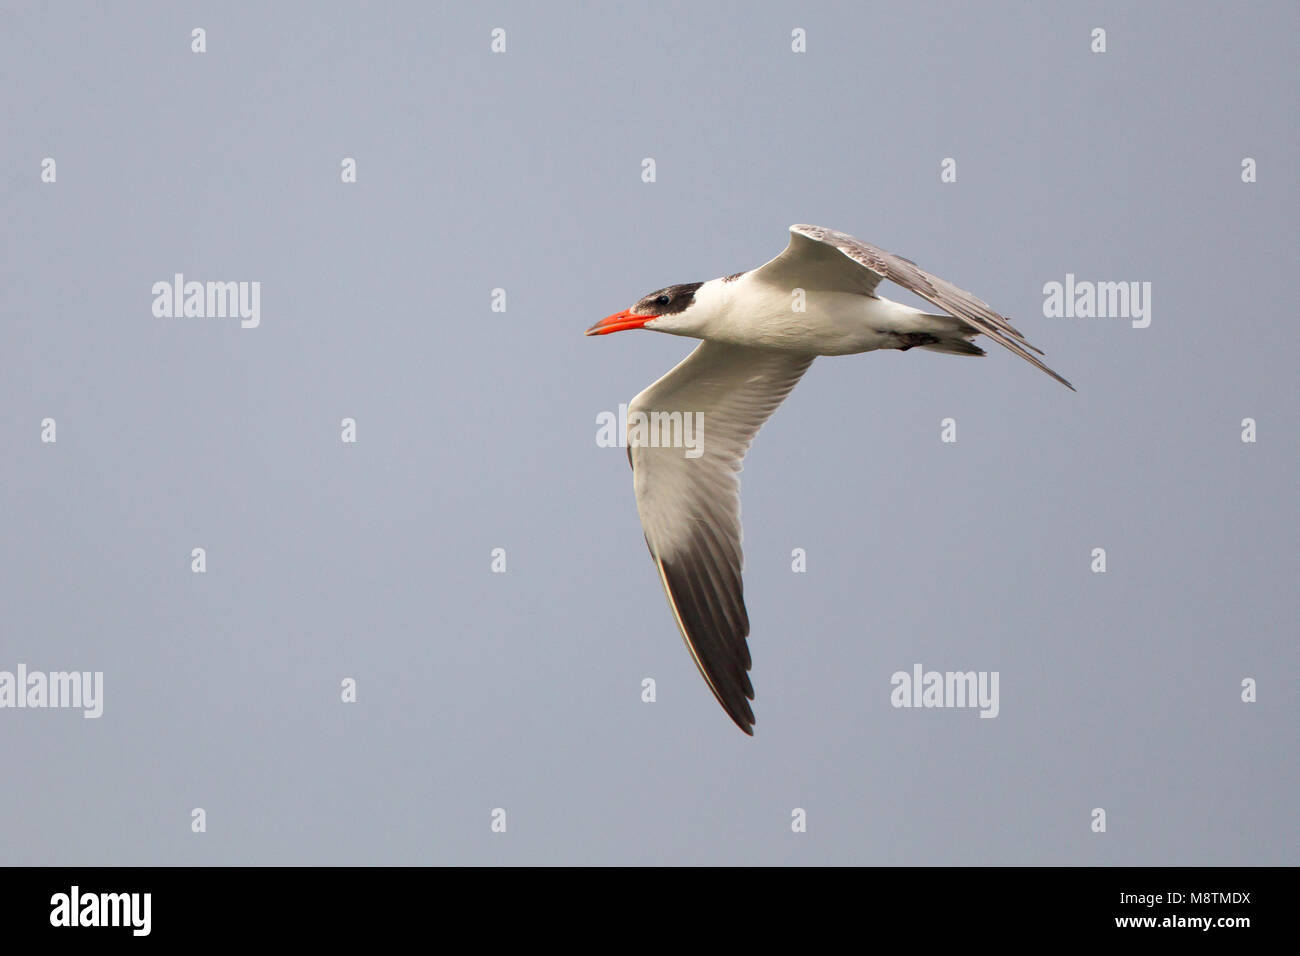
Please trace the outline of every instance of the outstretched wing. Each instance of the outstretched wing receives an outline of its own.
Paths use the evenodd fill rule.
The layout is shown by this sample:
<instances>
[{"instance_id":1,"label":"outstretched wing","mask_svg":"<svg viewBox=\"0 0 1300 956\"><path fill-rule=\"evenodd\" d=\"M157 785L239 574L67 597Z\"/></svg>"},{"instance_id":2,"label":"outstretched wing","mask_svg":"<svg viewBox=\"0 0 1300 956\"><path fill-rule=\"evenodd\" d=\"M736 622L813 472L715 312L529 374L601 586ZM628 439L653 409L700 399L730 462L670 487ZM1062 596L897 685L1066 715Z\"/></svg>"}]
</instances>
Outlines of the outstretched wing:
<instances>
[{"instance_id":1,"label":"outstretched wing","mask_svg":"<svg viewBox=\"0 0 1300 956\"><path fill-rule=\"evenodd\" d=\"M751 735L755 718L749 702L755 696L747 673L752 663L747 644L749 624L743 596L739 480L742 461L757 431L791 391L813 360L813 356L704 341L675 368L636 397L629 405L629 454L639 515L647 542L681 633L700 671L720 704L742 730ZM653 430L656 422L701 424L702 430L694 435L701 453L660 441L657 447L633 440L640 412Z\"/></svg>"},{"instance_id":2,"label":"outstretched wing","mask_svg":"<svg viewBox=\"0 0 1300 956\"><path fill-rule=\"evenodd\" d=\"M984 334L1073 390L1072 385L1038 358L1043 352L1035 347L1003 316L972 294L922 269L910 260L893 254L846 233L812 225L792 225L790 243L780 255L755 271L755 277L789 288L797 287L875 295L880 281L887 279L911 291L961 320L978 332Z\"/></svg>"}]
</instances>

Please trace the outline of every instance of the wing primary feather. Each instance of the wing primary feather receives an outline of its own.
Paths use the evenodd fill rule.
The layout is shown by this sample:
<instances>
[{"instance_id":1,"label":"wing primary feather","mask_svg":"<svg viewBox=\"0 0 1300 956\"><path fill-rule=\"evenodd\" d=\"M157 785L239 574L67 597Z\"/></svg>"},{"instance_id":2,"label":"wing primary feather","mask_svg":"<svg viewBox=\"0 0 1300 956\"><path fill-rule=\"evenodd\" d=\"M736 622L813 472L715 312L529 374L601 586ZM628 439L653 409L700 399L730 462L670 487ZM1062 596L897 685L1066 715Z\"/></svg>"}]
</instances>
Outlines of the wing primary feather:
<instances>
[{"instance_id":1,"label":"wing primary feather","mask_svg":"<svg viewBox=\"0 0 1300 956\"><path fill-rule=\"evenodd\" d=\"M754 690L748 672L753 663L747 641L750 625L744 599L738 474L745 454L758 430L794 387L815 356L704 341L679 365L631 401L628 413L700 413L703 417L701 456L688 460L680 448L628 442L638 511L649 548L680 632L696 665L719 704L744 732L752 735Z\"/></svg>"},{"instance_id":2,"label":"wing primary feather","mask_svg":"<svg viewBox=\"0 0 1300 956\"><path fill-rule=\"evenodd\" d=\"M1044 354L1003 316L982 300L965 290L923 269L910 259L894 254L846 233L817 226L800 224L790 227L791 234L835 249L845 257L879 277L896 283L948 312L1024 359L1074 392L1072 384L1036 357ZM788 248L783 257L791 254Z\"/></svg>"},{"instance_id":3,"label":"wing primary feather","mask_svg":"<svg viewBox=\"0 0 1300 956\"><path fill-rule=\"evenodd\" d=\"M756 720L749 702L753 697L752 686L747 696L742 689L738 694L734 688L720 686L702 658L698 641L690 634L690 626L683 615L680 599L684 589L682 579L673 566L661 560L658 564L662 581L684 640L700 673L716 699L736 725L746 734L752 736Z\"/></svg>"}]
</instances>

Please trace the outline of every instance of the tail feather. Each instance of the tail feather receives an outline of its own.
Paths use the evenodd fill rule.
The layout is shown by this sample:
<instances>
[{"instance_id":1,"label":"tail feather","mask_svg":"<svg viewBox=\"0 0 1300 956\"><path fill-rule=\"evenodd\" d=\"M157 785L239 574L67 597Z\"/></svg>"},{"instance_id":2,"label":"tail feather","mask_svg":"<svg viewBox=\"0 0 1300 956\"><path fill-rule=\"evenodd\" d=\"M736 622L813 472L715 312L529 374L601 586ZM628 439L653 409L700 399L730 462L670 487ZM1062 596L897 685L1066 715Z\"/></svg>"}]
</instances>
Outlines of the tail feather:
<instances>
[{"instance_id":1,"label":"tail feather","mask_svg":"<svg viewBox=\"0 0 1300 956\"><path fill-rule=\"evenodd\" d=\"M963 355L982 356L987 354L985 350L965 338L955 336L942 339L937 343L920 346L921 348L940 353Z\"/></svg>"},{"instance_id":2,"label":"tail feather","mask_svg":"<svg viewBox=\"0 0 1300 956\"><path fill-rule=\"evenodd\" d=\"M938 341L919 343L919 347L935 352L960 355L982 356L986 354L985 350L969 341L979 332L966 323L951 315L922 313L916 317L924 321L923 329Z\"/></svg>"},{"instance_id":3,"label":"tail feather","mask_svg":"<svg viewBox=\"0 0 1300 956\"><path fill-rule=\"evenodd\" d=\"M1005 333L1003 328L976 316L967 320L951 315L923 313L918 310L901 307L890 330L898 344L892 347L905 350L916 347L949 354L982 356L987 353L969 340L983 333L1026 360L1070 389L1075 390L1071 384L1043 363L1038 357L1043 352L1021 339Z\"/></svg>"}]
</instances>

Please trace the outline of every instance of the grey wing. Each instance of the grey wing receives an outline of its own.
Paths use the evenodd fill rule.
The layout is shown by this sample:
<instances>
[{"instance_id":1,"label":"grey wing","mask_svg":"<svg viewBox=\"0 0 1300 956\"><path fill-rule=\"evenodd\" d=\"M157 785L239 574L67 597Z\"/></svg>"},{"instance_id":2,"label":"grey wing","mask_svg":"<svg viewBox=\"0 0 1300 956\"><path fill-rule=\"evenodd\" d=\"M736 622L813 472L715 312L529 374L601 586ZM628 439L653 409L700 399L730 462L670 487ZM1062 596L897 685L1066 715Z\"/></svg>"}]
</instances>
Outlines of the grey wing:
<instances>
[{"instance_id":1,"label":"grey wing","mask_svg":"<svg viewBox=\"0 0 1300 956\"><path fill-rule=\"evenodd\" d=\"M788 270L792 276L798 269L812 273L820 288L873 294L881 279L888 279L932 303L1026 360L1072 390L1072 385L1038 358L1043 352L1034 346L1003 316L974 295L919 267L913 262L845 233L813 225L792 225L791 242L782 254L761 268L776 277Z\"/></svg>"},{"instance_id":2,"label":"grey wing","mask_svg":"<svg viewBox=\"0 0 1300 956\"><path fill-rule=\"evenodd\" d=\"M752 735L754 692L748 676L751 660L747 642L749 624L743 596L739 477L743 459L757 431L789 393L812 362L813 356L704 342L670 372L635 398L629 405L629 432L634 427L636 413L702 414L699 457L686 457L684 448L629 443L638 511L650 550L681 634L706 683L726 712L743 731Z\"/></svg>"}]
</instances>

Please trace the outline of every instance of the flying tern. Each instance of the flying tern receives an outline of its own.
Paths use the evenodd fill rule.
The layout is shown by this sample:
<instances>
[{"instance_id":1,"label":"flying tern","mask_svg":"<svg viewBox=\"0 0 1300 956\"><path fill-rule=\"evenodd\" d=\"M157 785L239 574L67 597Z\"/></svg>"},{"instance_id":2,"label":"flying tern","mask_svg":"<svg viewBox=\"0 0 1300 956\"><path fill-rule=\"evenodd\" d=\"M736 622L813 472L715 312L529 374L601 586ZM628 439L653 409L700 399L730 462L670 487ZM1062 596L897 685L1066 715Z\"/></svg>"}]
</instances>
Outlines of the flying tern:
<instances>
[{"instance_id":1,"label":"flying tern","mask_svg":"<svg viewBox=\"0 0 1300 956\"><path fill-rule=\"evenodd\" d=\"M743 595L739 479L743 458L755 435L818 356L918 348L959 355L985 355L970 339L982 333L1068 387L1074 387L1039 359L1043 353L988 304L908 260L842 232L812 225L793 225L787 249L757 269L720 278L665 287L591 326L587 336L641 328L704 340L684 360L628 403L629 425L640 416L671 422L673 414L702 416L703 436L693 457L663 442L627 439L638 513L647 543L677 624L697 667L719 703L744 733L753 735L751 657L747 643L750 627ZM880 296L876 290L884 279L894 282L945 311L926 313Z\"/></svg>"}]
</instances>

